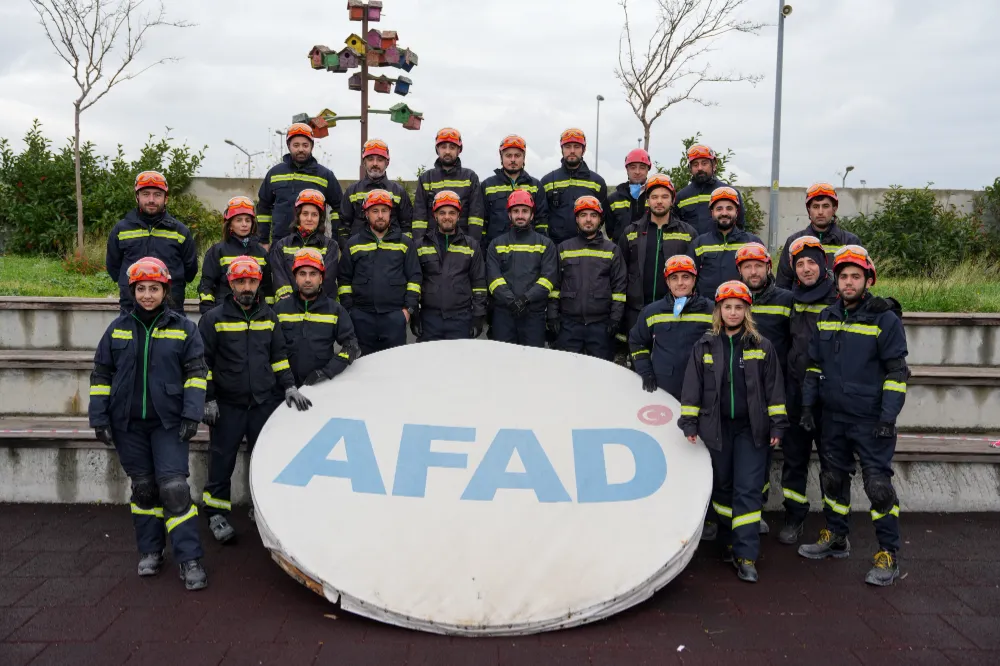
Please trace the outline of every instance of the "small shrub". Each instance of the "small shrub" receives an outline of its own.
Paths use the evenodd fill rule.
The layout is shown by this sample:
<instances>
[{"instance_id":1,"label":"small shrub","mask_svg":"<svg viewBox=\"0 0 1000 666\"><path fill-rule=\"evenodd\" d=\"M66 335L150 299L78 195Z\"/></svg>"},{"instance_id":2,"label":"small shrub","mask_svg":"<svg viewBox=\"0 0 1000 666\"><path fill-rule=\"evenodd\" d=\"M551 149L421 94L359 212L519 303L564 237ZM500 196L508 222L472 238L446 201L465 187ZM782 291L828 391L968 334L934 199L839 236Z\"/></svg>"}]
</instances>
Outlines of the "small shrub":
<instances>
[{"instance_id":1,"label":"small shrub","mask_svg":"<svg viewBox=\"0 0 1000 666\"><path fill-rule=\"evenodd\" d=\"M91 235L86 238L82 253L74 249L66 253L62 261L63 268L66 272L89 276L106 273L106 253L107 241L103 236Z\"/></svg>"}]
</instances>

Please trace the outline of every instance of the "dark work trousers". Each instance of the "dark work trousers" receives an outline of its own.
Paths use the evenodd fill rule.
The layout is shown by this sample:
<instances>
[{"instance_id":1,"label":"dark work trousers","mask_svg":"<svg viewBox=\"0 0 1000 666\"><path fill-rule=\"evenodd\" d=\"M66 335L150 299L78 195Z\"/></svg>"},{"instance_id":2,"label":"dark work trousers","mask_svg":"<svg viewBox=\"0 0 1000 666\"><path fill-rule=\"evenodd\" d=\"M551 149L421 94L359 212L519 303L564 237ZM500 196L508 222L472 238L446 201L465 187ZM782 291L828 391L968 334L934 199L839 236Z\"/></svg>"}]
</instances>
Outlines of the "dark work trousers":
<instances>
[{"instance_id":1,"label":"dark work trousers","mask_svg":"<svg viewBox=\"0 0 1000 666\"><path fill-rule=\"evenodd\" d=\"M112 424L112 434L122 467L131 480L133 489L131 509L139 553L154 553L164 550L166 539L165 519L171 522L169 533L175 561L180 562L201 558L203 554L196 520L189 519L197 515L197 507L188 506L195 511L190 515L165 515L157 486L168 478L188 478L188 444L180 439L179 428L165 429L158 420L133 420L128 423L128 430L119 430ZM144 491L135 492L144 485L148 489Z\"/></svg>"},{"instance_id":2,"label":"dark work trousers","mask_svg":"<svg viewBox=\"0 0 1000 666\"><path fill-rule=\"evenodd\" d=\"M878 542L881 548L896 553L900 547L898 498L891 484L893 473L891 465L897 438L876 438L874 434L876 422L853 420L849 422L834 420L830 414L824 414L822 455L831 478L836 478L824 485L824 512L829 530L838 535L848 535L851 497L851 481L856 469L855 453L860 463L866 494L873 500L871 513ZM879 507L869 491L869 484L876 478L882 479L888 486L888 496Z\"/></svg>"},{"instance_id":3,"label":"dark work trousers","mask_svg":"<svg viewBox=\"0 0 1000 666\"><path fill-rule=\"evenodd\" d=\"M355 308L350 311L351 319L355 329L362 355L367 355L383 350L406 345L407 319L401 310L380 314Z\"/></svg>"},{"instance_id":4,"label":"dark work trousers","mask_svg":"<svg viewBox=\"0 0 1000 666\"><path fill-rule=\"evenodd\" d=\"M772 455L773 451L771 447L767 447L767 456L766 458L764 474L762 490L762 505L766 505L769 496L770 486L770 473L772 462Z\"/></svg>"},{"instance_id":5,"label":"dark work trousers","mask_svg":"<svg viewBox=\"0 0 1000 666\"><path fill-rule=\"evenodd\" d=\"M498 341L534 347L545 347L546 317L545 311L535 312L529 311L519 318L515 318L506 308L496 307L493 312L493 321L491 329L493 334L492 339Z\"/></svg>"},{"instance_id":6,"label":"dark work trousers","mask_svg":"<svg viewBox=\"0 0 1000 666\"><path fill-rule=\"evenodd\" d=\"M712 504L718 517L719 524L718 541L721 545L732 544L734 557L756 561L760 550L759 525L761 518L761 486L767 455L767 446L758 448L754 445L749 420L732 421L722 418L722 448L718 451L709 448L713 469L713 487Z\"/></svg>"},{"instance_id":7,"label":"dark work trousers","mask_svg":"<svg viewBox=\"0 0 1000 666\"><path fill-rule=\"evenodd\" d=\"M561 329L557 343L557 349L565 351L588 355L607 360L613 360L613 338L607 334L608 320L588 324L563 317Z\"/></svg>"},{"instance_id":8,"label":"dark work trousers","mask_svg":"<svg viewBox=\"0 0 1000 666\"><path fill-rule=\"evenodd\" d=\"M807 483L810 459L814 443L819 454L821 471L825 466L822 455L822 446L823 416L821 407L817 405L812 408L817 428L812 432L805 431L799 424L801 417L801 410L798 403L790 403L788 411L790 424L781 442L784 459L782 467L782 483L783 503L786 514L785 522L791 524L800 524L805 520L809 511L809 502L807 496ZM824 503L824 512L829 508Z\"/></svg>"},{"instance_id":9,"label":"dark work trousers","mask_svg":"<svg viewBox=\"0 0 1000 666\"><path fill-rule=\"evenodd\" d=\"M210 434L210 457L208 481L204 489L203 498L205 513L210 516L217 514L227 515L231 509L231 494L232 476L235 469L239 448L245 436L248 444L248 453L251 452L264 425L272 413L281 403L281 399L275 399L266 403L250 407L231 405L219 401L219 417Z\"/></svg>"},{"instance_id":10,"label":"dark work trousers","mask_svg":"<svg viewBox=\"0 0 1000 666\"><path fill-rule=\"evenodd\" d=\"M470 312L456 317L444 318L440 311L421 309L421 316L422 334L418 340L420 342L443 340L469 339L472 326L472 317Z\"/></svg>"}]
</instances>

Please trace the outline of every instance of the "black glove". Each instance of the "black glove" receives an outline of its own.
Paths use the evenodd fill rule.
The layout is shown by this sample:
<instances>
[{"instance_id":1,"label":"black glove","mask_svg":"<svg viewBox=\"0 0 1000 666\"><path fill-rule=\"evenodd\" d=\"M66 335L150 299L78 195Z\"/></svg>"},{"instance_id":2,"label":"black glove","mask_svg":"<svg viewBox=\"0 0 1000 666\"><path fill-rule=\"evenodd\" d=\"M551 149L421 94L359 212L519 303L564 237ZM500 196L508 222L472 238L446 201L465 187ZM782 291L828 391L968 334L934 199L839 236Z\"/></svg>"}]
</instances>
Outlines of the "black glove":
<instances>
[{"instance_id":1,"label":"black glove","mask_svg":"<svg viewBox=\"0 0 1000 666\"><path fill-rule=\"evenodd\" d=\"M350 365L361 356L361 351L356 339L350 339L347 344L342 346L341 352L347 354L347 364Z\"/></svg>"},{"instance_id":2,"label":"black glove","mask_svg":"<svg viewBox=\"0 0 1000 666\"><path fill-rule=\"evenodd\" d=\"M330 379L330 378L326 373L319 369L317 369L310 373L303 382L303 385L312 386L321 383Z\"/></svg>"},{"instance_id":3,"label":"black glove","mask_svg":"<svg viewBox=\"0 0 1000 666\"><path fill-rule=\"evenodd\" d=\"M415 337L421 337L423 331L421 318L419 309L410 314L409 325L411 331Z\"/></svg>"},{"instance_id":4,"label":"black glove","mask_svg":"<svg viewBox=\"0 0 1000 666\"><path fill-rule=\"evenodd\" d=\"M202 422L211 427L215 425L219 416L219 409L217 401L212 400L205 403L204 413L203 415Z\"/></svg>"},{"instance_id":5,"label":"black glove","mask_svg":"<svg viewBox=\"0 0 1000 666\"><path fill-rule=\"evenodd\" d=\"M520 318L527 312L528 302L523 296L514 300L512 304L511 311L515 318Z\"/></svg>"},{"instance_id":6,"label":"black glove","mask_svg":"<svg viewBox=\"0 0 1000 666\"><path fill-rule=\"evenodd\" d=\"M486 320L486 316L477 316L473 318L471 330L470 331L470 337L474 339L479 337L482 334L485 327Z\"/></svg>"},{"instance_id":7,"label":"black glove","mask_svg":"<svg viewBox=\"0 0 1000 666\"><path fill-rule=\"evenodd\" d=\"M655 376L651 375L643 375L642 378L642 385L644 390L651 393L656 391L658 387Z\"/></svg>"},{"instance_id":8,"label":"black glove","mask_svg":"<svg viewBox=\"0 0 1000 666\"><path fill-rule=\"evenodd\" d=\"M285 402L290 408L293 404L298 411L307 411L312 405L311 401L294 387L289 387L285 393Z\"/></svg>"},{"instance_id":9,"label":"black glove","mask_svg":"<svg viewBox=\"0 0 1000 666\"><path fill-rule=\"evenodd\" d=\"M807 432L812 432L816 430L816 422L811 408L803 408L799 424L801 428Z\"/></svg>"},{"instance_id":10,"label":"black glove","mask_svg":"<svg viewBox=\"0 0 1000 666\"><path fill-rule=\"evenodd\" d=\"M557 318L551 318L546 321L546 329L550 332L555 336L559 335L561 331L561 321Z\"/></svg>"},{"instance_id":11,"label":"black glove","mask_svg":"<svg viewBox=\"0 0 1000 666\"><path fill-rule=\"evenodd\" d=\"M609 338L614 338L617 334L620 328L620 322L614 321L610 321L607 327L607 334Z\"/></svg>"},{"instance_id":12,"label":"black glove","mask_svg":"<svg viewBox=\"0 0 1000 666\"><path fill-rule=\"evenodd\" d=\"M893 423L883 422L878 422L874 430L874 436L877 438L891 438L896 436L896 428Z\"/></svg>"},{"instance_id":13,"label":"black glove","mask_svg":"<svg viewBox=\"0 0 1000 666\"><path fill-rule=\"evenodd\" d=\"M99 427L95 427L95 434L96 438L108 447L114 447L114 443L111 428L108 426L101 426Z\"/></svg>"},{"instance_id":14,"label":"black glove","mask_svg":"<svg viewBox=\"0 0 1000 666\"><path fill-rule=\"evenodd\" d=\"M197 434L198 430L199 422L191 419L182 419L179 432L180 438L183 442L188 442Z\"/></svg>"}]
</instances>

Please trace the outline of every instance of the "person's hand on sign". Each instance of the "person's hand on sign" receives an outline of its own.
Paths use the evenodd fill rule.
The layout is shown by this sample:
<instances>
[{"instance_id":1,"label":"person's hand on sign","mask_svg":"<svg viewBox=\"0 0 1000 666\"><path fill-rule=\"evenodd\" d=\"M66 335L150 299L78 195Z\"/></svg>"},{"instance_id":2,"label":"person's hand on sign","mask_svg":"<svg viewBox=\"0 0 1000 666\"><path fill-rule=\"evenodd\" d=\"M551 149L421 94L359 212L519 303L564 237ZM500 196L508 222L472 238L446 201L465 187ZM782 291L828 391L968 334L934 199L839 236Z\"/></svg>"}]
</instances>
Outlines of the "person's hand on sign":
<instances>
[{"instance_id":1,"label":"person's hand on sign","mask_svg":"<svg viewBox=\"0 0 1000 666\"><path fill-rule=\"evenodd\" d=\"M688 441L693 444L697 443L697 437L696 435L692 435L687 437Z\"/></svg>"}]
</instances>

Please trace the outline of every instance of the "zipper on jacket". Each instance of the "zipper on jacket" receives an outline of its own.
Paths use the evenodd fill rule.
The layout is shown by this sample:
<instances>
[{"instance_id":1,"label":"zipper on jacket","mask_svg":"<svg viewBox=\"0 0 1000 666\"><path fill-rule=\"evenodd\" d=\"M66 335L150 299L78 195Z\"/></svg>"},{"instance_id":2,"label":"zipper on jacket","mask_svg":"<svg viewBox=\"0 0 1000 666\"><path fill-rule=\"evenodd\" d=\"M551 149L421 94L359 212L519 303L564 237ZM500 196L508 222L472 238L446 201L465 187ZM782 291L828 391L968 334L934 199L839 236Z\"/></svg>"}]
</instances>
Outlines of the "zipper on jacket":
<instances>
[{"instance_id":1,"label":"zipper on jacket","mask_svg":"<svg viewBox=\"0 0 1000 666\"><path fill-rule=\"evenodd\" d=\"M657 226L656 237L656 249L654 263L654 279L652 299L655 301L657 297L658 273L659 273L658 265L661 247L662 245L662 234L661 229Z\"/></svg>"},{"instance_id":2,"label":"zipper on jacket","mask_svg":"<svg viewBox=\"0 0 1000 666\"><path fill-rule=\"evenodd\" d=\"M148 328L137 318L133 315L137 322L138 321L145 331L144 357L143 364L143 383L142 406L142 419L146 418L147 411L148 377L149 349L150 345L151 332L162 313L156 316Z\"/></svg>"},{"instance_id":3,"label":"zipper on jacket","mask_svg":"<svg viewBox=\"0 0 1000 666\"><path fill-rule=\"evenodd\" d=\"M727 336L729 341L730 350L729 361L729 372L730 394L731 409L730 418L735 419L735 407L734 384L733 365L734 349L732 336Z\"/></svg>"}]
</instances>

